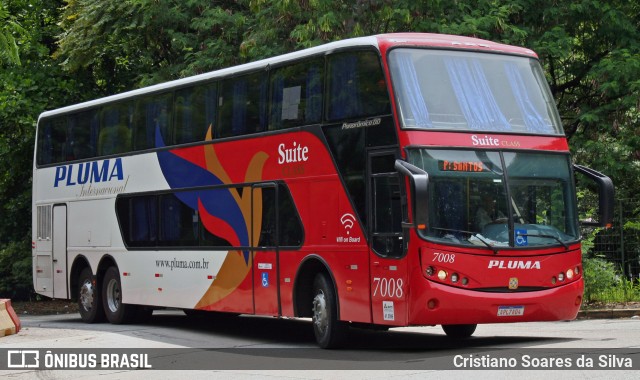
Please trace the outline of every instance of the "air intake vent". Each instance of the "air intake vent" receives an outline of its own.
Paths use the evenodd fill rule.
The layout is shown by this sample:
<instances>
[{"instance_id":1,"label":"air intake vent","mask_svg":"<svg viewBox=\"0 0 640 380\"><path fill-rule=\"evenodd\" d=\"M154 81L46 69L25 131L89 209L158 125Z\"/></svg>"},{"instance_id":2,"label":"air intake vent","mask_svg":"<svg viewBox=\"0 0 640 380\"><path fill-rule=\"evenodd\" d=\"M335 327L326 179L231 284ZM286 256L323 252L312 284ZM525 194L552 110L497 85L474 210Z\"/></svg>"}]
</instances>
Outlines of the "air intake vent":
<instances>
[{"instance_id":1,"label":"air intake vent","mask_svg":"<svg viewBox=\"0 0 640 380\"><path fill-rule=\"evenodd\" d=\"M46 206L37 206L37 240L41 241L44 240L51 240L52 228L52 208L51 204Z\"/></svg>"}]
</instances>

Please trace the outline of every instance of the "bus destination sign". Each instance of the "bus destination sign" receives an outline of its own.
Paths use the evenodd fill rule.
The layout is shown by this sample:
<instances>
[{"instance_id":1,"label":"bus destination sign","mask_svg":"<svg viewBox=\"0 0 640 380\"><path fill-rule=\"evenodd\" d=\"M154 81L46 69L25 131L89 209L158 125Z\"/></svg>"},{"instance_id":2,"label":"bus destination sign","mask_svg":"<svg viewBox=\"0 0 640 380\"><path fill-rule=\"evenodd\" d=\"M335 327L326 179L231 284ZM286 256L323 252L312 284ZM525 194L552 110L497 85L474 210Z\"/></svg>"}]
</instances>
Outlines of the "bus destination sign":
<instances>
[{"instance_id":1,"label":"bus destination sign","mask_svg":"<svg viewBox=\"0 0 640 380\"><path fill-rule=\"evenodd\" d=\"M445 171L468 172L482 172L487 171L484 166L482 162L478 161L460 161L438 160L438 166L440 171Z\"/></svg>"}]
</instances>

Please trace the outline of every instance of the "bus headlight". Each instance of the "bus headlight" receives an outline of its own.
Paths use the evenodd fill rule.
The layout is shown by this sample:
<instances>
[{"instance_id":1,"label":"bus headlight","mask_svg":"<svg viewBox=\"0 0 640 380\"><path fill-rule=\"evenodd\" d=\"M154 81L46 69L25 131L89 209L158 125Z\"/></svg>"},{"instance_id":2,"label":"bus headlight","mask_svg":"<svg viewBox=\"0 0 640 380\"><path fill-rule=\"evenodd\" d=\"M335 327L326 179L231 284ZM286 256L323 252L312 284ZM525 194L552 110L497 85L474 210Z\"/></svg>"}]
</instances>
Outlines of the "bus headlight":
<instances>
[{"instance_id":1,"label":"bus headlight","mask_svg":"<svg viewBox=\"0 0 640 380\"><path fill-rule=\"evenodd\" d=\"M568 269L570 270L567 270L566 275L567 279L570 280L574 277L574 271L572 269Z\"/></svg>"},{"instance_id":2,"label":"bus headlight","mask_svg":"<svg viewBox=\"0 0 640 380\"><path fill-rule=\"evenodd\" d=\"M444 281L446 279L448 274L447 273L445 270L439 270L437 275L439 280Z\"/></svg>"}]
</instances>

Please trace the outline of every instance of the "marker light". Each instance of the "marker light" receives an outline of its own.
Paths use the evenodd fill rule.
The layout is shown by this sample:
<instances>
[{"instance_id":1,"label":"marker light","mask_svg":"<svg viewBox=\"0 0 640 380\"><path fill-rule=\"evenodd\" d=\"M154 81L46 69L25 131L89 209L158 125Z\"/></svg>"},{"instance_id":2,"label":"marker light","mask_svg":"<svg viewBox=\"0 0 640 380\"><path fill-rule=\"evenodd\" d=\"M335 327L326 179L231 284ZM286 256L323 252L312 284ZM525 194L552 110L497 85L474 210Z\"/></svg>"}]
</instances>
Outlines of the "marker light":
<instances>
[{"instance_id":1,"label":"marker light","mask_svg":"<svg viewBox=\"0 0 640 380\"><path fill-rule=\"evenodd\" d=\"M437 275L439 280L444 281L447 277L447 272L444 270L439 270Z\"/></svg>"},{"instance_id":2,"label":"marker light","mask_svg":"<svg viewBox=\"0 0 640 380\"><path fill-rule=\"evenodd\" d=\"M574 270L575 274L578 275L580 274L580 267L578 266L576 266Z\"/></svg>"},{"instance_id":3,"label":"marker light","mask_svg":"<svg viewBox=\"0 0 640 380\"><path fill-rule=\"evenodd\" d=\"M553 278L552 276L551 282L554 286L555 285L557 281L555 275Z\"/></svg>"},{"instance_id":4,"label":"marker light","mask_svg":"<svg viewBox=\"0 0 640 380\"><path fill-rule=\"evenodd\" d=\"M560 281L564 281L564 273L560 272L558 275L558 280Z\"/></svg>"},{"instance_id":5,"label":"marker light","mask_svg":"<svg viewBox=\"0 0 640 380\"><path fill-rule=\"evenodd\" d=\"M450 278L452 283L457 283L459 279L459 275L457 273L453 273L455 274L452 274Z\"/></svg>"},{"instance_id":6,"label":"marker light","mask_svg":"<svg viewBox=\"0 0 640 380\"><path fill-rule=\"evenodd\" d=\"M468 283L468 278L464 277L461 281L462 285L467 285Z\"/></svg>"}]
</instances>

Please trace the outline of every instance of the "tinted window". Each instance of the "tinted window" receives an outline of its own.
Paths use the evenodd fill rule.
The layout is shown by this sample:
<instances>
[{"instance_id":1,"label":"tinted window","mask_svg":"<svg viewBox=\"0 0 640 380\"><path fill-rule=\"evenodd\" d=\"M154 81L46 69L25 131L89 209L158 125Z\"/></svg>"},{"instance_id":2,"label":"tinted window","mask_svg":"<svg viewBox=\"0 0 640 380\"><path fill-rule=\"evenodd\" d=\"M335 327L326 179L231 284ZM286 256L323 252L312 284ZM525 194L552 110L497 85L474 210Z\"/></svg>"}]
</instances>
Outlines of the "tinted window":
<instances>
[{"instance_id":1,"label":"tinted window","mask_svg":"<svg viewBox=\"0 0 640 380\"><path fill-rule=\"evenodd\" d=\"M279 68L272 71L270 84L271 92L271 104L269 130L272 130L320 122L322 115L323 71L324 60L320 59L309 61Z\"/></svg>"},{"instance_id":2,"label":"tinted window","mask_svg":"<svg viewBox=\"0 0 640 380\"><path fill-rule=\"evenodd\" d=\"M111 105L103 109L102 116L102 123L98 139L98 155L107 155L125 153L131 150L133 119L133 104L128 102Z\"/></svg>"},{"instance_id":3,"label":"tinted window","mask_svg":"<svg viewBox=\"0 0 640 380\"><path fill-rule=\"evenodd\" d=\"M183 89L176 92L175 99L176 127L175 125L175 143L180 144L200 141L204 141L208 129L214 125L215 120L216 88L214 83L213 85L201 86Z\"/></svg>"},{"instance_id":4,"label":"tinted window","mask_svg":"<svg viewBox=\"0 0 640 380\"><path fill-rule=\"evenodd\" d=\"M134 134L134 150L142 150L156 147L156 132L159 131L165 144L169 143L172 137L170 132L171 116L171 94L162 94L164 95L148 96L136 100Z\"/></svg>"},{"instance_id":5,"label":"tinted window","mask_svg":"<svg viewBox=\"0 0 640 380\"><path fill-rule=\"evenodd\" d=\"M267 76L266 72L262 72L229 79L223 81L221 87L219 101L219 120L218 133L215 137L228 137L254 133L265 130L266 125L267 93Z\"/></svg>"},{"instance_id":6,"label":"tinted window","mask_svg":"<svg viewBox=\"0 0 640 380\"><path fill-rule=\"evenodd\" d=\"M261 192L262 198L262 219L259 246L263 247L274 246L297 247L302 245L303 235L303 229L294 203L287 186L280 184L277 189L277 200L276 197L276 187L270 187L262 188L258 187L254 188L254 197L257 192ZM277 242L275 237L278 236Z\"/></svg>"},{"instance_id":7,"label":"tinted window","mask_svg":"<svg viewBox=\"0 0 640 380\"><path fill-rule=\"evenodd\" d=\"M42 124L39 130L39 135L38 148L39 154L38 159L38 163L43 164L61 162L65 160L65 144L67 140L67 118L63 116L53 119L48 120Z\"/></svg>"},{"instance_id":8,"label":"tinted window","mask_svg":"<svg viewBox=\"0 0 640 380\"><path fill-rule=\"evenodd\" d=\"M228 247L233 246L222 236L229 233L228 229L216 230L216 223L204 225L207 218L186 204L192 200L218 196L217 192L229 192L229 188L217 188L204 191L146 195L122 196L117 199L116 207L123 238L128 247L137 248L172 247ZM253 192L261 191L262 203L261 213L254 211L254 216L262 219L259 246L272 247L276 245L276 221L280 222L279 235L279 245L284 246L301 246L303 237L302 226L289 191L283 184L278 188L279 208L276 209L276 203L275 187L253 188ZM207 209L213 216L217 215L215 202L205 202ZM241 194L243 189L238 187L237 191ZM249 187L243 191L252 191ZM276 211L280 213L276 219ZM209 222L213 221L209 216Z\"/></svg>"},{"instance_id":9,"label":"tinted window","mask_svg":"<svg viewBox=\"0 0 640 380\"><path fill-rule=\"evenodd\" d=\"M375 251L380 255L398 257L403 255L404 251L401 222L402 222L402 210L400 184L399 178L397 172L394 167L395 157L391 154L376 156L371 157L371 170L372 216L371 220L372 236L372 244Z\"/></svg>"},{"instance_id":10,"label":"tinted window","mask_svg":"<svg viewBox=\"0 0 640 380\"><path fill-rule=\"evenodd\" d=\"M336 120L354 118L359 118L390 113L390 104L383 74L377 53L362 51L330 55L329 62L328 94L329 98L328 120Z\"/></svg>"}]
</instances>

